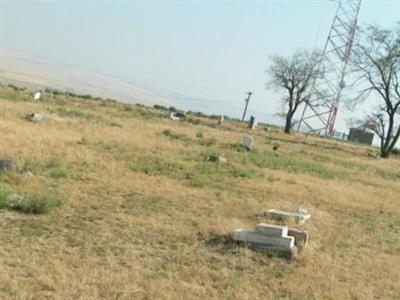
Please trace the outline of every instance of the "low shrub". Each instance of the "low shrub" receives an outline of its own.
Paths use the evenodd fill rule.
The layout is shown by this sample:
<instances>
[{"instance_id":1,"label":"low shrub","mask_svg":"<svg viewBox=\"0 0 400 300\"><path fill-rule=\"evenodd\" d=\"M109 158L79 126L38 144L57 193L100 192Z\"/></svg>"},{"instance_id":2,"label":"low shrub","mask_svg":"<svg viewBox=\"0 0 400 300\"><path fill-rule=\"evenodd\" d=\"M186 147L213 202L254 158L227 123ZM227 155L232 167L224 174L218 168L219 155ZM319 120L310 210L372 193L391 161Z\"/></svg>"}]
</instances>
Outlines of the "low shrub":
<instances>
[{"instance_id":1,"label":"low shrub","mask_svg":"<svg viewBox=\"0 0 400 300\"><path fill-rule=\"evenodd\" d=\"M10 209L20 212L28 214L45 214L55 208L59 206L64 202L63 198L53 191L48 191L44 192L37 192L26 195L13 201L8 205Z\"/></svg>"},{"instance_id":2,"label":"low shrub","mask_svg":"<svg viewBox=\"0 0 400 300\"><path fill-rule=\"evenodd\" d=\"M55 178L53 179L65 178L69 178L71 174L71 167L62 163L61 163L56 159L49 159L42 167L42 173L48 177Z\"/></svg>"},{"instance_id":3,"label":"low shrub","mask_svg":"<svg viewBox=\"0 0 400 300\"><path fill-rule=\"evenodd\" d=\"M170 110L168 108L162 105L157 105L157 104L153 106L153 108L159 110L166 111Z\"/></svg>"},{"instance_id":4,"label":"low shrub","mask_svg":"<svg viewBox=\"0 0 400 300\"><path fill-rule=\"evenodd\" d=\"M0 186L0 209L7 208L9 204L9 193L7 189L3 186Z\"/></svg>"},{"instance_id":5,"label":"low shrub","mask_svg":"<svg viewBox=\"0 0 400 300\"><path fill-rule=\"evenodd\" d=\"M190 141L190 139L187 135L178 133L174 133L172 130L168 129L167 129L162 132L165 136L166 136L172 139L185 141L186 142Z\"/></svg>"},{"instance_id":6,"label":"low shrub","mask_svg":"<svg viewBox=\"0 0 400 300\"><path fill-rule=\"evenodd\" d=\"M203 139L198 142L200 145L208 147L215 146L217 144L217 140L214 138L210 138L208 139Z\"/></svg>"},{"instance_id":7,"label":"low shrub","mask_svg":"<svg viewBox=\"0 0 400 300\"><path fill-rule=\"evenodd\" d=\"M263 153L253 150L248 153L248 158L251 163L258 167L263 168L267 168L273 170L285 170L289 172L296 173L305 173L314 176L329 179L336 177L336 172L328 169L320 163L316 163L311 161L285 156L277 155L272 155L269 153Z\"/></svg>"},{"instance_id":8,"label":"low shrub","mask_svg":"<svg viewBox=\"0 0 400 300\"><path fill-rule=\"evenodd\" d=\"M147 175L157 176L158 175L166 175L170 177L179 177L179 173L184 169L184 166L180 164L175 162L162 159L158 157L151 155L147 155L149 156L139 157L135 159L129 163L129 167L132 171L137 172L143 173Z\"/></svg>"},{"instance_id":9,"label":"low shrub","mask_svg":"<svg viewBox=\"0 0 400 300\"><path fill-rule=\"evenodd\" d=\"M203 138L204 136L202 132L197 132L196 135L197 138Z\"/></svg>"}]
</instances>

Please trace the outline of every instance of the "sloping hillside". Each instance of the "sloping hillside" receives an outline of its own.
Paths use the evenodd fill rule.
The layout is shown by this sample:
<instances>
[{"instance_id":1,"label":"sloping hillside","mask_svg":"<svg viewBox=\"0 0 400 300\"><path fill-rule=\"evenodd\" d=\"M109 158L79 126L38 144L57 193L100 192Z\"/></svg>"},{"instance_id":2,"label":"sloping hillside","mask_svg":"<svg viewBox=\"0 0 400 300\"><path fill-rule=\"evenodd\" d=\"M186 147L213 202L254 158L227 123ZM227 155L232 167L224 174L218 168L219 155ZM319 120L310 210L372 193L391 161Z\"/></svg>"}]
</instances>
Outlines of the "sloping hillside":
<instances>
[{"instance_id":1,"label":"sloping hillside","mask_svg":"<svg viewBox=\"0 0 400 300\"><path fill-rule=\"evenodd\" d=\"M13 159L16 168L1 175L0 212L0 298L9 299L245 299L398 299L400 292L400 159L395 157L385 160L374 158L375 149L363 146L303 135L284 135L277 129L251 131L243 124L230 120L219 126L216 120L192 115L184 122L170 121L168 111L116 103L45 94L43 100L35 102L28 93L0 88L0 159ZM256 213L269 208L293 210L305 207L313 216L307 226L311 236L308 249L294 262L234 245L227 235L236 228L253 228L257 222ZM244 134L252 134L255 140L255 150L248 152L238 146ZM42 122L34 123L23 119L27 112L41 112L44 117ZM204 161L204 156L217 154L228 158L223 165ZM280 147L275 153L272 148L276 143Z\"/></svg>"}]
</instances>

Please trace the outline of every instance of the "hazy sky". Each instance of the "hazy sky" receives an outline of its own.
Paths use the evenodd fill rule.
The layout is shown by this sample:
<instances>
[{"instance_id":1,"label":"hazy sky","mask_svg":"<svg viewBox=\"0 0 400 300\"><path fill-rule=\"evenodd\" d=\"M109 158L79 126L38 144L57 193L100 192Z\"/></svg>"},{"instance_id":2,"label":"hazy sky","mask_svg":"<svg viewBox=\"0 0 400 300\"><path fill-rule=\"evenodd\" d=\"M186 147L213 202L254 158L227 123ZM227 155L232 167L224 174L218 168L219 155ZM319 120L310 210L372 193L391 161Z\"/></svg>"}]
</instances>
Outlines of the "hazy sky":
<instances>
[{"instance_id":1,"label":"hazy sky","mask_svg":"<svg viewBox=\"0 0 400 300\"><path fill-rule=\"evenodd\" d=\"M264 121L277 121L272 117L279 109L279 96L265 89L268 56L276 53L289 54L299 48L322 47L324 43L336 9L336 2L327 0L312 1L121 1L1 1L1 48L16 51L51 62L68 64L114 76L180 100L184 108L198 108L214 113L229 114L240 118L246 91L253 91L254 95L248 111ZM400 1L372 1L364 0L360 12L360 24L375 23L384 26L393 26L400 18ZM339 129L344 129L343 114L339 118Z\"/></svg>"}]
</instances>

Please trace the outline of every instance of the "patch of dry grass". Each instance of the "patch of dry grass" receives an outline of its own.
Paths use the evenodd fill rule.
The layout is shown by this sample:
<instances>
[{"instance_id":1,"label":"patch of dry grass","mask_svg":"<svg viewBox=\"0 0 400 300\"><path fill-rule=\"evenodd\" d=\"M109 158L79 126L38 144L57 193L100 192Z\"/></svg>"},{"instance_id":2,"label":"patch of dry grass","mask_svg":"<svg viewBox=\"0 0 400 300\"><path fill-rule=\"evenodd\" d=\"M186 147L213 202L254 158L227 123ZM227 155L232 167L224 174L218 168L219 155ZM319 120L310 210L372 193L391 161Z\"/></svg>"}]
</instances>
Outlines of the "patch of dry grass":
<instances>
[{"instance_id":1,"label":"patch of dry grass","mask_svg":"<svg viewBox=\"0 0 400 300\"><path fill-rule=\"evenodd\" d=\"M180 299L184 298L247 299L397 299L400 294L400 215L399 192L400 162L398 158L383 160L371 158L372 148L309 136L298 135L286 136L277 130L249 132L244 125L228 120L222 127L214 120L197 117L200 121L174 122L165 117L165 112L142 107L49 95L41 102L34 102L23 92L0 89L0 156L16 160L17 170L2 175L0 182L8 194L29 195L37 191L55 190L66 202L42 215L28 215L0 208L0 299ZM257 221L255 213L268 208L295 209L300 206L306 207L313 216L307 227L311 235L309 249L297 261L291 262L236 246L227 239L227 234L237 228L253 228ZM256 152L239 151L235 146L243 135L254 134ZM42 112L45 117L43 123L34 124L23 120L23 114L30 111ZM209 154L219 154L229 159L226 164L216 165L202 160ZM273 154L272 143L280 143L279 151Z\"/></svg>"}]
</instances>

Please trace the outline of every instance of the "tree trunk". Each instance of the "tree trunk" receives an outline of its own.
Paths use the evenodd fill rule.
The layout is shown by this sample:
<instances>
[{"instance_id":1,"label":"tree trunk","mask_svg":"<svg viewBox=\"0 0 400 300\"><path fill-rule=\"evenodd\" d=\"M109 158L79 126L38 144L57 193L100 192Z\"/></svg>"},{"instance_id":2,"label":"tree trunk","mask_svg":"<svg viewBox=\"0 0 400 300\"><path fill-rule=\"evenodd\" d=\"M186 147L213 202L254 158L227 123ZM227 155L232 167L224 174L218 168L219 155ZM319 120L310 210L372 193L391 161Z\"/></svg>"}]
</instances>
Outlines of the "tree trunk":
<instances>
[{"instance_id":1,"label":"tree trunk","mask_svg":"<svg viewBox=\"0 0 400 300\"><path fill-rule=\"evenodd\" d=\"M384 147L382 148L381 149L380 157L383 158L388 158L390 153L390 150Z\"/></svg>"},{"instance_id":2,"label":"tree trunk","mask_svg":"<svg viewBox=\"0 0 400 300\"><path fill-rule=\"evenodd\" d=\"M292 118L293 114L289 112L287 115L286 119L286 123L284 131L286 134L290 134L291 132L292 122Z\"/></svg>"}]
</instances>

